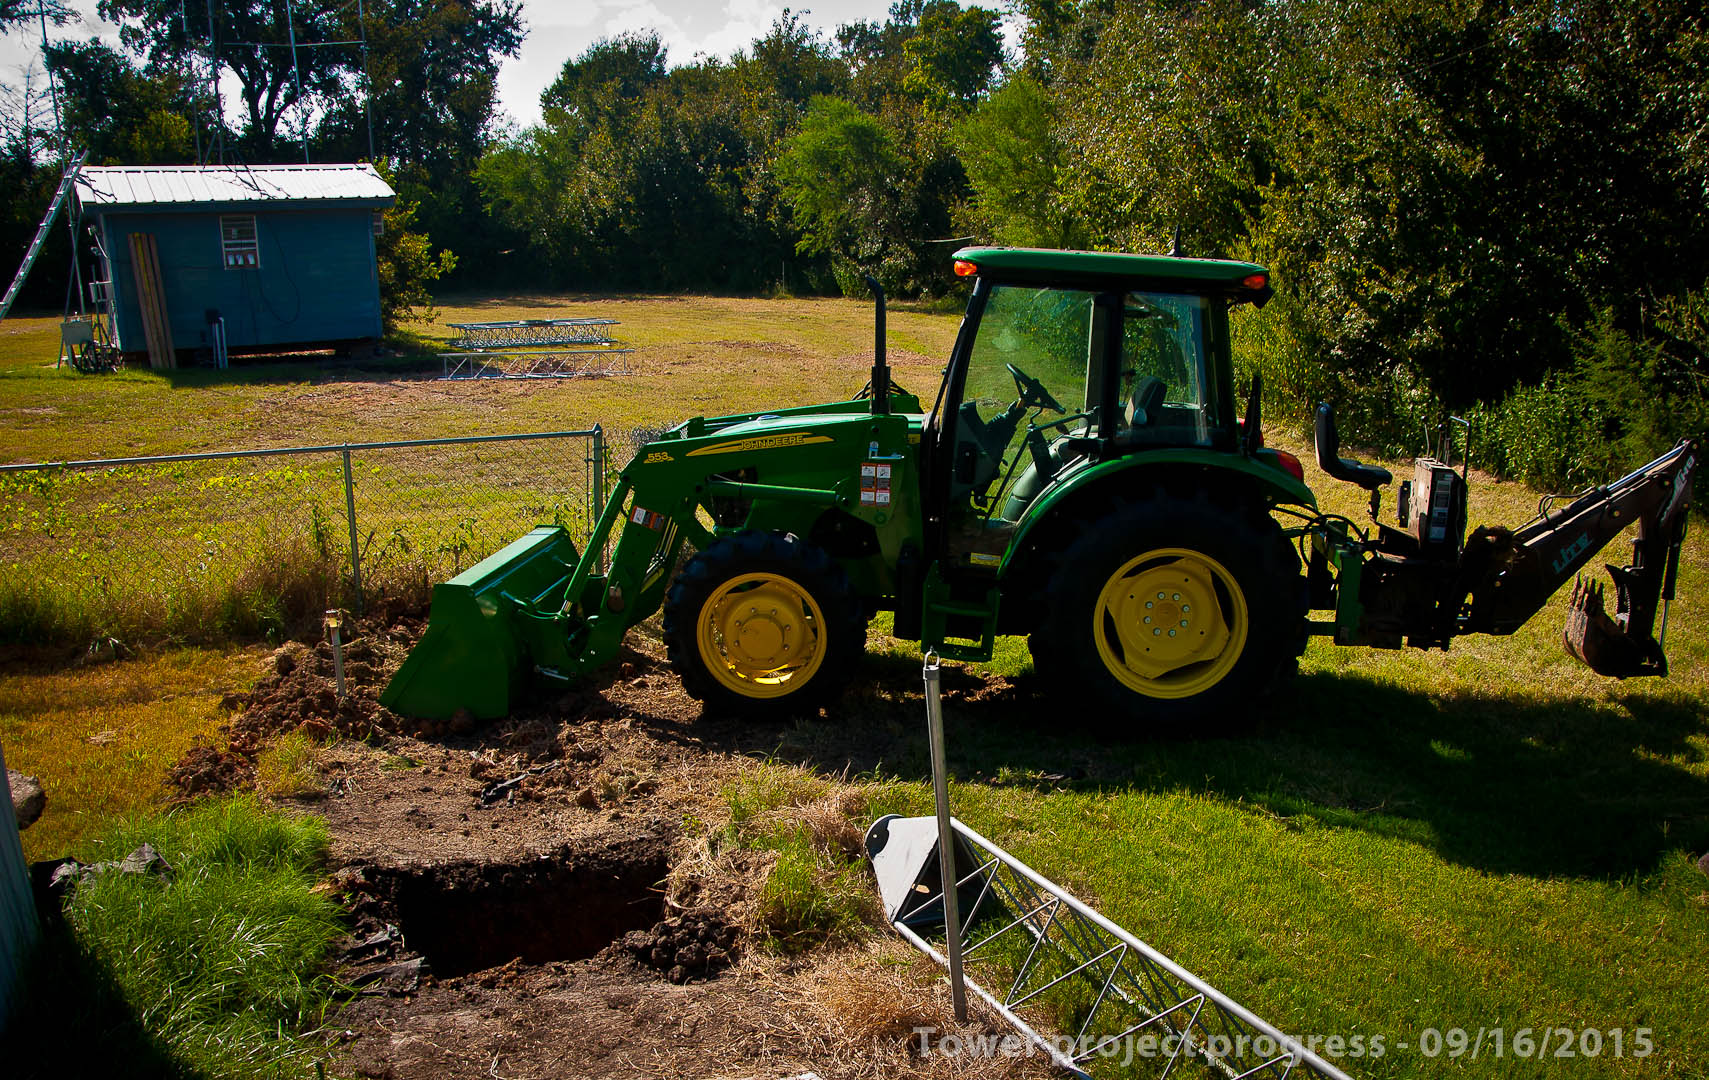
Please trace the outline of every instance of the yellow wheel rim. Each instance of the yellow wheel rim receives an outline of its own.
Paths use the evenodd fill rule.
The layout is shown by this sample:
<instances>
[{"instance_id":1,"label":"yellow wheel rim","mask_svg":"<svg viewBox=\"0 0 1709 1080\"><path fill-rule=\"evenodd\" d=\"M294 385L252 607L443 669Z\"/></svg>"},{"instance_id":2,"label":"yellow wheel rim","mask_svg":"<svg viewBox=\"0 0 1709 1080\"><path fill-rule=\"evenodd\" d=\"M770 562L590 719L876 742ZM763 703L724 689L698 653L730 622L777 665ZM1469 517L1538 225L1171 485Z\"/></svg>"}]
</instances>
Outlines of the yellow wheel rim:
<instances>
[{"instance_id":1,"label":"yellow wheel rim","mask_svg":"<svg viewBox=\"0 0 1709 1080\"><path fill-rule=\"evenodd\" d=\"M1210 689L1228 675L1244 651L1249 631L1248 608L1239 584L1222 564L1199 552L1178 548L1152 550L1126 562L1111 575L1099 594L1092 615L1092 636L1104 666L1123 684L1141 695L1163 699L1187 698Z\"/></svg>"},{"instance_id":2,"label":"yellow wheel rim","mask_svg":"<svg viewBox=\"0 0 1709 1080\"><path fill-rule=\"evenodd\" d=\"M777 698L799 690L819 670L825 656L824 621L819 605L798 583L780 574L758 573L734 577L715 590L702 606L698 621L697 644L706 669L726 688L750 698Z\"/></svg>"}]
</instances>

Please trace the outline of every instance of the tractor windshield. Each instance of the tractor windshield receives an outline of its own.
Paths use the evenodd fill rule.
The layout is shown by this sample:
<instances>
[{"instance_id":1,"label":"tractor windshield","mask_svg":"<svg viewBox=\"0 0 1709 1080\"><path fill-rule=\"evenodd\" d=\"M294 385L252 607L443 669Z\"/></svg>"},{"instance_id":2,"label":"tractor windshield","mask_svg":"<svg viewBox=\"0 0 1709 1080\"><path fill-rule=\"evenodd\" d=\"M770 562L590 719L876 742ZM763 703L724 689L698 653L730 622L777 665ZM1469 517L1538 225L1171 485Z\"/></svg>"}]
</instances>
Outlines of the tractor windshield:
<instances>
[{"instance_id":1,"label":"tractor windshield","mask_svg":"<svg viewBox=\"0 0 1709 1080\"><path fill-rule=\"evenodd\" d=\"M1107 319L1094 317L1097 294L1087 291L1000 285L993 287L982 314L968 366L957 423L957 442L963 466L958 472L959 487L996 506L1017 477L1027 418L1037 416L1039 422L1068 421L1057 431L1096 436L1102 428L1102 393Z\"/></svg>"}]
</instances>

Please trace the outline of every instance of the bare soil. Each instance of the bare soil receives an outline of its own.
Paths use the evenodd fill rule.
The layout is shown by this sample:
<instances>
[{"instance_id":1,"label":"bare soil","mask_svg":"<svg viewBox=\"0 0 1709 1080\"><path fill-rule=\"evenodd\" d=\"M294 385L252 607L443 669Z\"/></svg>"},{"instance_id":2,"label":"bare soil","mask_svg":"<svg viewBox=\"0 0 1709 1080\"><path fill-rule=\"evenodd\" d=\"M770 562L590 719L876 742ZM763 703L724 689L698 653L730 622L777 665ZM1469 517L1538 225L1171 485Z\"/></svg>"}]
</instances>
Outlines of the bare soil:
<instances>
[{"instance_id":1,"label":"bare soil","mask_svg":"<svg viewBox=\"0 0 1709 1080\"><path fill-rule=\"evenodd\" d=\"M291 643L273 653L254 691L227 702L235 710L218 743L192 748L173 775L184 797L253 785L257 761L278 737L297 730L328 742L318 761L322 790L291 803L326 819L332 835L332 874L326 884L354 913L338 972L356 993L327 1023L337 1043L339 1074L372 1077L787 1077L810 1071L826 1077L1045 1075L1044 1059L980 1060L920 1055L917 1028L1003 1035L1010 1029L991 1016L955 1025L936 968L879 927L863 944L785 956L754 939L752 906L774 856L740 849L706 861L706 837L728 816L721 790L757 757L793 757L831 775L922 761L919 694L888 689L918 685L911 661L866 673L829 718L764 725L705 716L664 662L662 645L642 627L611 669L570 693L537 701L500 723L415 724L380 707L376 696L425 625L421 612L382 612L347 628L344 699L336 695L330 646ZM951 675L948 700L981 699L980 717L1029 708L1027 695L1004 682Z\"/></svg>"}]
</instances>

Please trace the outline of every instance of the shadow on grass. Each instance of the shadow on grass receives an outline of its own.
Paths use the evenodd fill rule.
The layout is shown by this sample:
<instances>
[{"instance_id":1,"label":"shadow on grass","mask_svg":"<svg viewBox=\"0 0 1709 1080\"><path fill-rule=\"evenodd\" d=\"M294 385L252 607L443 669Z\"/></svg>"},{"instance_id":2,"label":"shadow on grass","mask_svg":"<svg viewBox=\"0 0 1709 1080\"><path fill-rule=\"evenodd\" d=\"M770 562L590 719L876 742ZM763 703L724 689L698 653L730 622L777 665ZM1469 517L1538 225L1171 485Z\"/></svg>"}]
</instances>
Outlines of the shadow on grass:
<instances>
[{"instance_id":1,"label":"shadow on grass","mask_svg":"<svg viewBox=\"0 0 1709 1080\"><path fill-rule=\"evenodd\" d=\"M310 382L320 385L335 383L386 383L436 380L442 375L443 367L440 357L425 344L417 344L398 354L379 357L347 358L313 354L294 356L233 357L226 369L201 366L188 366L154 372L176 389L192 389L221 386L276 386Z\"/></svg>"},{"instance_id":2,"label":"shadow on grass","mask_svg":"<svg viewBox=\"0 0 1709 1080\"><path fill-rule=\"evenodd\" d=\"M1070 694L999 680L991 683L946 666L943 679L949 764L957 780L1086 793L1117 790L1199 792L1264 813L1401 838L1430 848L1446 860L1492 873L1618 880L1651 873L1668 851L1709 849L1709 782L1678 764L1698 756L1688 737L1709 729L1709 702L1622 692L1607 701L1558 701L1523 695L1431 696L1347 673L1305 675L1277 693L1253 733L1235 737L1158 742L1101 737L1088 729ZM693 725L695 740L749 754L772 754L832 773L876 773L921 782L929 777L918 663L904 658L869 657L860 681L821 719L769 725L705 719Z\"/></svg>"},{"instance_id":3,"label":"shadow on grass","mask_svg":"<svg viewBox=\"0 0 1709 1080\"><path fill-rule=\"evenodd\" d=\"M24 968L10 1020L0 1034L0 1062L5 1062L5 1075L20 1080L94 1076L148 1080L199 1080L206 1075L182 1062L144 1028L107 966L79 945L62 919L48 926Z\"/></svg>"}]
</instances>

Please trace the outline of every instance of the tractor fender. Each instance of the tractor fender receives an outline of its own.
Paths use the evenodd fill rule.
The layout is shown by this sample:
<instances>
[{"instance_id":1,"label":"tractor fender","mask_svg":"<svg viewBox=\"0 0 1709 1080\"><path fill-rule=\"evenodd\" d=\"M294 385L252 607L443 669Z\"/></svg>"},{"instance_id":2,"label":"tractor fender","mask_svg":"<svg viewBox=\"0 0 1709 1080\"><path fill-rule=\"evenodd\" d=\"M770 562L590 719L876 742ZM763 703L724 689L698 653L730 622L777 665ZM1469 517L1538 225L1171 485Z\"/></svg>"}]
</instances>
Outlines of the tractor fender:
<instances>
[{"instance_id":1,"label":"tractor fender","mask_svg":"<svg viewBox=\"0 0 1709 1080\"><path fill-rule=\"evenodd\" d=\"M1316 508L1316 497L1308 486L1264 459L1264 450L1255 459L1222 451L1186 448L1168 448L1124 456L1118 459L1066 469L1026 511L999 569L1000 580L1026 573L1029 553L1056 528L1101 515L1120 498L1143 494L1158 484L1185 492L1207 487L1243 489L1269 506L1288 504Z\"/></svg>"}]
</instances>

